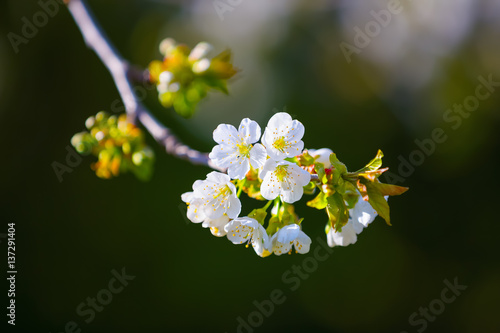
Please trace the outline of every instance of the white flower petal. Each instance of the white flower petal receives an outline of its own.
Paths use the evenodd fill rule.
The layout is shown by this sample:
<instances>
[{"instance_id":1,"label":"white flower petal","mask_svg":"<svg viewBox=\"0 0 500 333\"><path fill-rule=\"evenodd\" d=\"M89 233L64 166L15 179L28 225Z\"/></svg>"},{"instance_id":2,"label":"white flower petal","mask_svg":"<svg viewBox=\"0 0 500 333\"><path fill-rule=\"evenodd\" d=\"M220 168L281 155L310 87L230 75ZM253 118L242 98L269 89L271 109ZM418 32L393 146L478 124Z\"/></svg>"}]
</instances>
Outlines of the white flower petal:
<instances>
[{"instance_id":1,"label":"white flower petal","mask_svg":"<svg viewBox=\"0 0 500 333\"><path fill-rule=\"evenodd\" d=\"M208 201L207 202L203 204L204 209L203 210L206 216L211 219L216 219L221 217L226 211L222 205L220 203L219 197L215 199L208 199Z\"/></svg>"},{"instance_id":2,"label":"white flower petal","mask_svg":"<svg viewBox=\"0 0 500 333\"><path fill-rule=\"evenodd\" d=\"M277 238L277 241L283 243L288 243L294 241L298 236L301 230L299 225L295 224L291 224L293 225L288 225L279 230Z\"/></svg>"},{"instance_id":3,"label":"white flower petal","mask_svg":"<svg viewBox=\"0 0 500 333\"><path fill-rule=\"evenodd\" d=\"M168 71L164 71L160 73L159 78L159 82L162 83L163 83L168 85L174 77L173 73L172 73Z\"/></svg>"},{"instance_id":4,"label":"white flower petal","mask_svg":"<svg viewBox=\"0 0 500 333\"><path fill-rule=\"evenodd\" d=\"M311 176L308 172L304 170L295 164L285 161L276 162L270 159L265 163L260 175L263 180L261 187L261 195L268 200L272 200L280 194L284 202L291 203L298 201L303 196L303 187L309 183Z\"/></svg>"},{"instance_id":5,"label":"white flower petal","mask_svg":"<svg viewBox=\"0 0 500 333\"><path fill-rule=\"evenodd\" d=\"M273 172L267 172L265 176L261 185L261 194L265 199L270 200L274 200L280 194L281 190L281 186L280 184L277 180Z\"/></svg>"},{"instance_id":6,"label":"white flower petal","mask_svg":"<svg viewBox=\"0 0 500 333\"><path fill-rule=\"evenodd\" d=\"M188 60L191 61L195 61L207 56L209 52L211 52L213 48L212 45L206 42L200 42L193 48L189 55Z\"/></svg>"},{"instance_id":7,"label":"white flower petal","mask_svg":"<svg viewBox=\"0 0 500 333\"><path fill-rule=\"evenodd\" d=\"M235 161L235 162L230 163L228 170L228 174L230 178L235 179L244 179L246 175L250 170L250 162L248 158L240 158L236 160Z\"/></svg>"},{"instance_id":8,"label":"white flower petal","mask_svg":"<svg viewBox=\"0 0 500 333\"><path fill-rule=\"evenodd\" d=\"M355 234L360 234L362 232L365 227L364 225L360 223L356 220L353 220L350 216L348 222L349 223L351 223L354 231L357 233Z\"/></svg>"},{"instance_id":9,"label":"white flower petal","mask_svg":"<svg viewBox=\"0 0 500 333\"><path fill-rule=\"evenodd\" d=\"M267 127L269 128L276 129L276 130L283 124L290 123L292 122L292 118L289 114L284 112L280 112L273 115L268 122Z\"/></svg>"},{"instance_id":10,"label":"white flower petal","mask_svg":"<svg viewBox=\"0 0 500 333\"><path fill-rule=\"evenodd\" d=\"M201 208L206 216L211 219L216 219L226 214L231 218L236 217L241 209L241 204L236 195L236 187L232 184L228 175L215 171L208 174L206 180L195 183L194 190L194 195L198 197L202 200L202 204Z\"/></svg>"},{"instance_id":11,"label":"white flower petal","mask_svg":"<svg viewBox=\"0 0 500 333\"><path fill-rule=\"evenodd\" d=\"M214 130L213 135L213 140L219 144L226 144L231 146L236 149L236 144L239 143L239 134L234 126L227 124L221 124Z\"/></svg>"},{"instance_id":12,"label":"white flower petal","mask_svg":"<svg viewBox=\"0 0 500 333\"><path fill-rule=\"evenodd\" d=\"M291 176L293 180L295 180L298 185L302 186L306 186L310 181L311 177L310 173L303 169L298 166L298 165L290 163L289 170Z\"/></svg>"},{"instance_id":13,"label":"white flower petal","mask_svg":"<svg viewBox=\"0 0 500 333\"><path fill-rule=\"evenodd\" d=\"M254 228L254 233L252 239L252 245L257 255L258 255L262 257L268 256L270 253L268 249L270 248L270 240L268 235L266 231L263 226L259 224L257 228L255 230Z\"/></svg>"},{"instance_id":14,"label":"white flower petal","mask_svg":"<svg viewBox=\"0 0 500 333\"><path fill-rule=\"evenodd\" d=\"M301 229L299 225L295 224L291 224L286 226L282 228L271 238L272 250L276 255L279 255L290 252L294 245L296 252L303 254L309 252L310 248L311 240Z\"/></svg>"},{"instance_id":15,"label":"white flower petal","mask_svg":"<svg viewBox=\"0 0 500 333\"><path fill-rule=\"evenodd\" d=\"M192 67L193 72L197 74L200 74L204 72L209 69L210 65L210 60L206 58L204 58L197 61L195 62Z\"/></svg>"},{"instance_id":16,"label":"white flower petal","mask_svg":"<svg viewBox=\"0 0 500 333\"><path fill-rule=\"evenodd\" d=\"M308 150L309 155L316 158L316 161L321 163L324 164L325 169L326 168L331 168L330 155L334 152L330 149L326 148L322 148L317 150L311 149Z\"/></svg>"},{"instance_id":17,"label":"white flower petal","mask_svg":"<svg viewBox=\"0 0 500 333\"><path fill-rule=\"evenodd\" d=\"M241 204L240 200L235 196L237 195L233 195L229 197L229 206L226 212L227 215L231 218L235 218L240 214L241 210Z\"/></svg>"},{"instance_id":18,"label":"white flower petal","mask_svg":"<svg viewBox=\"0 0 500 333\"><path fill-rule=\"evenodd\" d=\"M287 135L290 140L301 140L303 137L305 132L305 128L303 124L299 121L297 120L293 120L290 127L290 124L287 133Z\"/></svg>"},{"instance_id":19,"label":"white flower petal","mask_svg":"<svg viewBox=\"0 0 500 333\"><path fill-rule=\"evenodd\" d=\"M192 222L195 223L199 223L203 222L206 218L206 215L204 214L204 210L202 209L203 203L200 199L196 199L196 200L190 203L188 207L187 214L188 219Z\"/></svg>"},{"instance_id":20,"label":"white flower petal","mask_svg":"<svg viewBox=\"0 0 500 333\"><path fill-rule=\"evenodd\" d=\"M262 167L265 163L267 159L267 154L266 150L263 145L259 144L255 144L251 150L250 153L250 162L251 166L255 169Z\"/></svg>"},{"instance_id":21,"label":"white flower petal","mask_svg":"<svg viewBox=\"0 0 500 333\"><path fill-rule=\"evenodd\" d=\"M181 195L181 200L186 203L189 203L195 199L195 197L194 192L186 192Z\"/></svg>"},{"instance_id":22,"label":"white flower petal","mask_svg":"<svg viewBox=\"0 0 500 333\"><path fill-rule=\"evenodd\" d=\"M298 187L291 190L282 190L281 194L280 195L283 201L287 203L293 203L299 200L300 200L303 195L303 187Z\"/></svg>"},{"instance_id":23,"label":"white flower petal","mask_svg":"<svg viewBox=\"0 0 500 333\"><path fill-rule=\"evenodd\" d=\"M207 180L213 182L221 184L225 184L230 183L230 179L231 180L229 176L223 173L215 171L211 172L207 175Z\"/></svg>"},{"instance_id":24,"label":"white flower petal","mask_svg":"<svg viewBox=\"0 0 500 333\"><path fill-rule=\"evenodd\" d=\"M223 215L223 216L217 219L208 219L201 225L205 228L210 228L211 233L215 236L220 237L224 237L227 233L225 230L225 226L229 223L230 219L227 215Z\"/></svg>"},{"instance_id":25,"label":"white flower petal","mask_svg":"<svg viewBox=\"0 0 500 333\"><path fill-rule=\"evenodd\" d=\"M304 254L309 252L311 243L312 243L311 239L305 233L301 231L295 242L294 246L296 251L301 254Z\"/></svg>"},{"instance_id":26,"label":"white flower petal","mask_svg":"<svg viewBox=\"0 0 500 333\"><path fill-rule=\"evenodd\" d=\"M264 163L263 167L260 172L259 175L260 178L263 179L265 178L267 174L275 170L276 167L278 162L275 161L271 159L269 159Z\"/></svg>"},{"instance_id":27,"label":"white flower petal","mask_svg":"<svg viewBox=\"0 0 500 333\"><path fill-rule=\"evenodd\" d=\"M273 236L271 240L272 246L272 252L276 255L280 255L288 253L291 249L293 245L293 242L282 243L278 241L277 240L277 236L279 232Z\"/></svg>"},{"instance_id":28,"label":"white flower petal","mask_svg":"<svg viewBox=\"0 0 500 333\"><path fill-rule=\"evenodd\" d=\"M262 141L266 148L267 152L271 159L278 161L282 160L288 157L293 157L301 154L304 144L301 139L302 139L305 130L303 124L296 120L292 120L291 116L286 113L276 113L269 121L263 136Z\"/></svg>"},{"instance_id":29,"label":"white flower petal","mask_svg":"<svg viewBox=\"0 0 500 333\"><path fill-rule=\"evenodd\" d=\"M353 220L361 224L365 227L372 223L378 214L371 206L368 201L363 200L363 198L359 197L358 201L355 206L351 211L351 216Z\"/></svg>"},{"instance_id":30,"label":"white flower petal","mask_svg":"<svg viewBox=\"0 0 500 333\"><path fill-rule=\"evenodd\" d=\"M209 157L212 161L214 163L218 166L222 168L228 168L232 163L235 159L237 154L237 149L225 144L217 145L211 150Z\"/></svg>"},{"instance_id":31,"label":"white flower petal","mask_svg":"<svg viewBox=\"0 0 500 333\"><path fill-rule=\"evenodd\" d=\"M301 140L299 140L292 144L290 147L286 148L285 147L285 151L286 157L293 157L301 154L304 148L304 142Z\"/></svg>"},{"instance_id":32,"label":"white flower petal","mask_svg":"<svg viewBox=\"0 0 500 333\"><path fill-rule=\"evenodd\" d=\"M165 56L166 55L172 51L176 46L176 43L174 39L170 38L166 38L161 41L159 45L159 50L161 54Z\"/></svg>"},{"instance_id":33,"label":"white flower petal","mask_svg":"<svg viewBox=\"0 0 500 333\"><path fill-rule=\"evenodd\" d=\"M260 139L261 133L261 129L257 122L253 121L248 118L244 118L241 122L238 131L240 135L241 138L248 144L252 144L256 142Z\"/></svg>"},{"instance_id":34,"label":"white flower petal","mask_svg":"<svg viewBox=\"0 0 500 333\"><path fill-rule=\"evenodd\" d=\"M327 235L327 242L330 247L339 246L347 246L356 243L357 239L357 235L352 225L352 222L349 222L343 227L341 232L337 232L331 227Z\"/></svg>"},{"instance_id":35,"label":"white flower petal","mask_svg":"<svg viewBox=\"0 0 500 333\"><path fill-rule=\"evenodd\" d=\"M253 235L254 231L260 224L254 219L246 217L240 217L242 218L237 218L229 222L224 228L227 234L227 238L234 244L241 244L245 242L250 241Z\"/></svg>"}]
</instances>

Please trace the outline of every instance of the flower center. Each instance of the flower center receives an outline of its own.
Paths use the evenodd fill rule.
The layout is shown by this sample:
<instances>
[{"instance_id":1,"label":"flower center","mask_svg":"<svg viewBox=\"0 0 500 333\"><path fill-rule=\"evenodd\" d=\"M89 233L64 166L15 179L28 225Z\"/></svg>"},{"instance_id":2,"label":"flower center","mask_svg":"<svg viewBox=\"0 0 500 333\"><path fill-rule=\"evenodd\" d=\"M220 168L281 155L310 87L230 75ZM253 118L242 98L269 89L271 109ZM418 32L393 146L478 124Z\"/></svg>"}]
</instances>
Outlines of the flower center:
<instances>
[{"instance_id":1,"label":"flower center","mask_svg":"<svg viewBox=\"0 0 500 333\"><path fill-rule=\"evenodd\" d=\"M237 145L238 151L240 156L245 157L249 157L250 151L252 147L252 145L247 145L244 143L240 143L238 144Z\"/></svg>"},{"instance_id":2,"label":"flower center","mask_svg":"<svg viewBox=\"0 0 500 333\"><path fill-rule=\"evenodd\" d=\"M214 196L214 200L215 199L222 196L222 197L226 197L232 194L232 192L228 186L226 184L226 186L219 188L216 192L218 193Z\"/></svg>"},{"instance_id":3,"label":"flower center","mask_svg":"<svg viewBox=\"0 0 500 333\"><path fill-rule=\"evenodd\" d=\"M287 148L289 145L286 141L284 136L282 136L280 137L274 141L273 146L273 147L281 152L283 152L285 148Z\"/></svg>"},{"instance_id":4,"label":"flower center","mask_svg":"<svg viewBox=\"0 0 500 333\"><path fill-rule=\"evenodd\" d=\"M280 165L278 166L277 166L275 171L275 175L280 182L282 182L284 178L288 175L288 170L287 172L288 165Z\"/></svg>"}]
</instances>

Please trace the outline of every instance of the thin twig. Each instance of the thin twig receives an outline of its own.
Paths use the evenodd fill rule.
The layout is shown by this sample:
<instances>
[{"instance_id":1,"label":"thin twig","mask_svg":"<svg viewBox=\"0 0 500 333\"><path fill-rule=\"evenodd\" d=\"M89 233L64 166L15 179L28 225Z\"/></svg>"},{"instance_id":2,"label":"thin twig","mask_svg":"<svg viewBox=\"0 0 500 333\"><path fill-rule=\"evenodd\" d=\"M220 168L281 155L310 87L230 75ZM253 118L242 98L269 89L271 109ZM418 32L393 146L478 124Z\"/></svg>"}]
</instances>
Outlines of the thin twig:
<instances>
[{"instance_id":1,"label":"thin twig","mask_svg":"<svg viewBox=\"0 0 500 333\"><path fill-rule=\"evenodd\" d=\"M113 79L125 106L129 121L134 123L138 120L141 123L157 142L165 147L166 152L179 158L187 160L194 164L199 164L208 166L216 170L225 171L225 169L220 168L213 164L206 154L193 149L184 144L166 127L157 120L145 107L137 98L133 90L130 79L135 76L136 70L129 65L120 55L106 36L95 20L84 0L69 0L66 4L88 47L94 50L97 55L109 71Z\"/></svg>"}]
</instances>

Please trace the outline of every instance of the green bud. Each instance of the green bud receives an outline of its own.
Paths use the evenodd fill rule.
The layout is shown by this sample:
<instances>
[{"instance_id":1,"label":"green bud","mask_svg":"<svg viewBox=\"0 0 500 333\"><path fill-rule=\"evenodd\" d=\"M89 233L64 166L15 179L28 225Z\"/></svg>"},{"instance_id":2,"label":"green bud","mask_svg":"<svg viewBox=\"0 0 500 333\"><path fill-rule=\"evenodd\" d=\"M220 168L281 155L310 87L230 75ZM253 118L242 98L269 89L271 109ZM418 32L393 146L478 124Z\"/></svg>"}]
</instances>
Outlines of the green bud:
<instances>
[{"instance_id":1,"label":"green bud","mask_svg":"<svg viewBox=\"0 0 500 333\"><path fill-rule=\"evenodd\" d=\"M143 163L144 157L145 157L143 152L137 152L132 155L132 161L135 165L139 166Z\"/></svg>"},{"instance_id":2,"label":"green bud","mask_svg":"<svg viewBox=\"0 0 500 333\"><path fill-rule=\"evenodd\" d=\"M123 146L122 144L122 149L123 153L128 155L129 154L131 153L131 146L129 142L127 141L128 142L124 142Z\"/></svg>"},{"instance_id":3,"label":"green bud","mask_svg":"<svg viewBox=\"0 0 500 333\"><path fill-rule=\"evenodd\" d=\"M88 118L87 119L85 123L86 128L90 130L95 124L96 121L94 116L92 116Z\"/></svg>"},{"instance_id":4,"label":"green bud","mask_svg":"<svg viewBox=\"0 0 500 333\"><path fill-rule=\"evenodd\" d=\"M267 214L266 210L262 208L258 209L255 209L247 216L256 220L262 225L263 225Z\"/></svg>"}]
</instances>

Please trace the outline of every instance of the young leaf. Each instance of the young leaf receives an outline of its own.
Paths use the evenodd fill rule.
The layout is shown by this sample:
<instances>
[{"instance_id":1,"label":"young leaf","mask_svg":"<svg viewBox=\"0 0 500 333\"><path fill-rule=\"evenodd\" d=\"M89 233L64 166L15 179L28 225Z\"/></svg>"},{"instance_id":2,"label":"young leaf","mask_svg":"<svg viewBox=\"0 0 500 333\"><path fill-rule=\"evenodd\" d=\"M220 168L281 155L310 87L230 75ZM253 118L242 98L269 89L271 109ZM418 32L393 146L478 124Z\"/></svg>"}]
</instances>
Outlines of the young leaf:
<instances>
[{"instance_id":1,"label":"young leaf","mask_svg":"<svg viewBox=\"0 0 500 333\"><path fill-rule=\"evenodd\" d=\"M335 231L340 232L343 226L347 224L349 216L348 211L342 196L337 191L333 195L327 198L328 205L327 208L327 213L331 224L333 228L334 226Z\"/></svg>"},{"instance_id":2,"label":"young leaf","mask_svg":"<svg viewBox=\"0 0 500 333\"><path fill-rule=\"evenodd\" d=\"M382 151L380 150L378 150L376 157L369 162L365 167L355 172L356 173L362 173L368 171L375 171L379 169L382 165L382 159L384 155Z\"/></svg>"},{"instance_id":3,"label":"young leaf","mask_svg":"<svg viewBox=\"0 0 500 333\"><path fill-rule=\"evenodd\" d=\"M391 225L390 220L390 209L388 203L384 197L384 196L377 187L374 182L366 182L365 185L366 189L366 193L368 197L368 201L372 207L386 222L389 225Z\"/></svg>"},{"instance_id":4,"label":"young leaf","mask_svg":"<svg viewBox=\"0 0 500 333\"><path fill-rule=\"evenodd\" d=\"M409 188L407 187L403 187L395 185L388 184L377 182L372 182L371 185L373 187L382 195L385 196L391 196L400 195L406 192Z\"/></svg>"},{"instance_id":5,"label":"young leaf","mask_svg":"<svg viewBox=\"0 0 500 333\"><path fill-rule=\"evenodd\" d=\"M323 164L318 162L319 163L315 163L314 166L315 170L318 175L318 179L324 184L326 184L328 181L326 175L325 169Z\"/></svg>"},{"instance_id":6,"label":"young leaf","mask_svg":"<svg viewBox=\"0 0 500 333\"><path fill-rule=\"evenodd\" d=\"M335 152L330 155L330 161L333 167L337 170L338 170L341 175L347 173L347 169L344 163L340 162L336 156Z\"/></svg>"},{"instance_id":7,"label":"young leaf","mask_svg":"<svg viewBox=\"0 0 500 333\"><path fill-rule=\"evenodd\" d=\"M320 192L317 197L313 199L308 202L307 201L307 206L321 210L322 209L326 208L328 204L327 199L327 198L324 192Z\"/></svg>"},{"instance_id":8,"label":"young leaf","mask_svg":"<svg viewBox=\"0 0 500 333\"><path fill-rule=\"evenodd\" d=\"M313 156L311 156L306 150L304 153L298 156L297 155L297 160L300 166L309 166L315 164L315 160Z\"/></svg>"}]
</instances>

